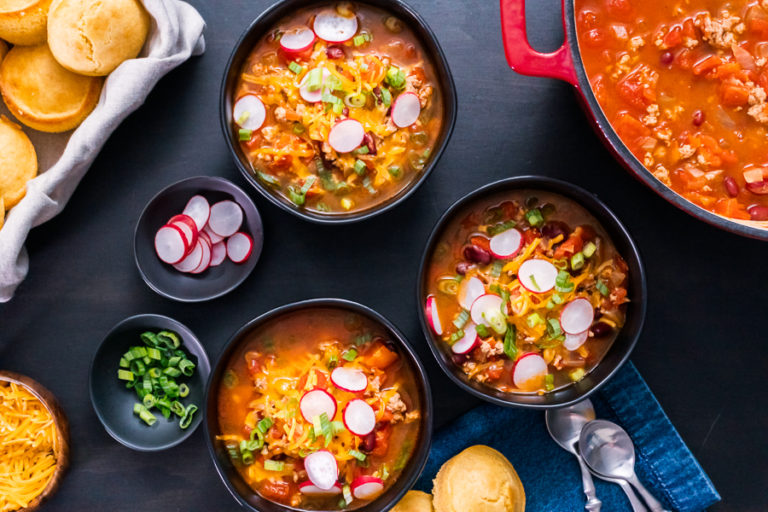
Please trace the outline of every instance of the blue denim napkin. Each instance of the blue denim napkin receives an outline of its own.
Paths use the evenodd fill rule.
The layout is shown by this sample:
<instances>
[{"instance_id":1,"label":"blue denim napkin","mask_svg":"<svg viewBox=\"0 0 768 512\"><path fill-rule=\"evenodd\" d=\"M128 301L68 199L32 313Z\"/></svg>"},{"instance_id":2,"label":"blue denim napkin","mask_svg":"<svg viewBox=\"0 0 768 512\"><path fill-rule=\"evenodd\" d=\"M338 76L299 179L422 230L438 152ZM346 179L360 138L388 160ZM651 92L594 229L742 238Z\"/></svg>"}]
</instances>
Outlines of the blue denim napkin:
<instances>
[{"instance_id":1,"label":"blue denim napkin","mask_svg":"<svg viewBox=\"0 0 768 512\"><path fill-rule=\"evenodd\" d=\"M524 485L527 501L526 510L530 512L582 511L585 503L578 464L574 456L561 449L547 434L543 412L483 405L469 412L436 433L429 459L416 488L428 492L432 491L432 480L443 463L465 448L477 444L486 444L502 452L514 465ZM634 441L636 452L636 471L641 481L668 509L683 512L701 511L720 500L718 492L679 435L635 367L629 362L602 388L591 397L598 418L611 420L625 428ZM632 510L620 486L595 479L596 491L605 511Z\"/></svg>"}]
</instances>

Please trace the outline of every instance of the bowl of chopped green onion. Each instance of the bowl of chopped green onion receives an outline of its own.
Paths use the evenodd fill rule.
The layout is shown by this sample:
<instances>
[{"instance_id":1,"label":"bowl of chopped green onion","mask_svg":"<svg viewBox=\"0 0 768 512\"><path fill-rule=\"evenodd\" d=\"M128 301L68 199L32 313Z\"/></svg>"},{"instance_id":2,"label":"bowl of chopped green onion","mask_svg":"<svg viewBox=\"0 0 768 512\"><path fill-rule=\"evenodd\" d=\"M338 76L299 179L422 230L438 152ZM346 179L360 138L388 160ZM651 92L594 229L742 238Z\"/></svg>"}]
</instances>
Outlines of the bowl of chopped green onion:
<instances>
[{"instance_id":1,"label":"bowl of chopped green onion","mask_svg":"<svg viewBox=\"0 0 768 512\"><path fill-rule=\"evenodd\" d=\"M202 421L201 409L204 396L205 383L210 373L210 364L204 348L195 335L183 324L166 316L151 314L131 316L117 324L105 337L92 361L89 384L91 400L96 414L107 432L121 444L138 451L159 451L175 446L189 437Z\"/></svg>"}]
</instances>

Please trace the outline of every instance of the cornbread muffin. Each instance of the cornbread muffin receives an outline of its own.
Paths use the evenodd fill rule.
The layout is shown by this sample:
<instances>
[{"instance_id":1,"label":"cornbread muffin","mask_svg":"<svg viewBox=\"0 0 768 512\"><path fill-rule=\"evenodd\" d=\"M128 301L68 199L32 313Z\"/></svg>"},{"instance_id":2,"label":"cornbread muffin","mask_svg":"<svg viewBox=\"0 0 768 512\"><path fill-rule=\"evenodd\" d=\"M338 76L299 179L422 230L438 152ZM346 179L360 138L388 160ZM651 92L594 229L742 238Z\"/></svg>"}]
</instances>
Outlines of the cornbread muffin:
<instances>
[{"instance_id":1,"label":"cornbread muffin","mask_svg":"<svg viewBox=\"0 0 768 512\"><path fill-rule=\"evenodd\" d=\"M0 228L1 230L4 224L5 214L5 210L4 201L1 195L0 198Z\"/></svg>"},{"instance_id":2,"label":"cornbread muffin","mask_svg":"<svg viewBox=\"0 0 768 512\"><path fill-rule=\"evenodd\" d=\"M525 493L521 482L513 466L501 453L487 446L477 445L468 448L452 458L443 465L434 480L433 501L435 512L523 512L525 508Z\"/></svg>"},{"instance_id":3,"label":"cornbread muffin","mask_svg":"<svg viewBox=\"0 0 768 512\"><path fill-rule=\"evenodd\" d=\"M139 0L111 0L107 2L100 0L54 0L51 6L48 21L48 43L55 58L62 66L76 73L91 76L102 76L107 75L127 59L135 58L140 52L146 40L150 26L150 17Z\"/></svg>"},{"instance_id":4,"label":"cornbread muffin","mask_svg":"<svg viewBox=\"0 0 768 512\"><path fill-rule=\"evenodd\" d=\"M3 213L17 204L25 195L27 182L37 175L38 167L36 152L30 140L17 124L13 123L4 116L0 116L0 162L0 202Z\"/></svg>"},{"instance_id":5,"label":"cornbread muffin","mask_svg":"<svg viewBox=\"0 0 768 512\"><path fill-rule=\"evenodd\" d=\"M47 45L42 45L31 47L14 46L0 65L0 91L8 108L19 121L32 128L46 132L63 132L78 126L93 109L98 101L103 79L78 75L60 66L51 53Z\"/></svg>"},{"instance_id":6,"label":"cornbread muffin","mask_svg":"<svg viewBox=\"0 0 768 512\"><path fill-rule=\"evenodd\" d=\"M15 45L36 45L46 42L46 36L47 14L52 0L0 0L0 38L5 40Z\"/></svg>"},{"instance_id":7,"label":"cornbread muffin","mask_svg":"<svg viewBox=\"0 0 768 512\"><path fill-rule=\"evenodd\" d=\"M3 59L9 50L7 43L4 41L0 40L0 61L1 63Z\"/></svg>"},{"instance_id":8,"label":"cornbread muffin","mask_svg":"<svg viewBox=\"0 0 768 512\"><path fill-rule=\"evenodd\" d=\"M433 512L432 499L432 495L419 491L412 490L407 492L407 494L392 508L390 512Z\"/></svg>"}]
</instances>

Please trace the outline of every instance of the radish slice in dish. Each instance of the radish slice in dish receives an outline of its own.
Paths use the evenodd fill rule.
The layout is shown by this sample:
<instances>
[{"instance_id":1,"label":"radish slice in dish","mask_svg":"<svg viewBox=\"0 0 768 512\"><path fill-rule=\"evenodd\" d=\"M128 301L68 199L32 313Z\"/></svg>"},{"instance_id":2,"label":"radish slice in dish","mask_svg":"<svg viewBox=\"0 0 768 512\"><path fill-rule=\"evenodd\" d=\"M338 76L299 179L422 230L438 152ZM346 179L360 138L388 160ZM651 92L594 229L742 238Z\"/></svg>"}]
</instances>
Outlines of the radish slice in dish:
<instances>
[{"instance_id":1,"label":"radish slice in dish","mask_svg":"<svg viewBox=\"0 0 768 512\"><path fill-rule=\"evenodd\" d=\"M588 330L594 319L594 309L591 303L586 298L576 298L565 305L560 315L560 323L562 328L566 333L575 334Z\"/></svg>"},{"instance_id":2,"label":"radish slice in dish","mask_svg":"<svg viewBox=\"0 0 768 512\"><path fill-rule=\"evenodd\" d=\"M309 78L314 71L309 71L304 77L299 87L300 87L299 91L302 98L309 103L316 103L321 101L323 88L325 81L331 74L324 66L322 69L322 77L320 87L316 90L309 90Z\"/></svg>"},{"instance_id":3,"label":"radish slice in dish","mask_svg":"<svg viewBox=\"0 0 768 512\"><path fill-rule=\"evenodd\" d=\"M476 324L481 324L490 327L496 326L499 318L505 322L504 315L502 311L504 304L503 300L500 296L493 294L485 294L475 300L470 310L470 314L472 321Z\"/></svg>"},{"instance_id":4,"label":"radish slice in dish","mask_svg":"<svg viewBox=\"0 0 768 512\"><path fill-rule=\"evenodd\" d=\"M183 211L183 214L193 219L198 231L202 231L206 225L209 219L211 211L211 208L207 200L202 195L194 195L188 202Z\"/></svg>"},{"instance_id":5,"label":"radish slice in dish","mask_svg":"<svg viewBox=\"0 0 768 512\"><path fill-rule=\"evenodd\" d=\"M391 116L393 123L399 127L407 127L416 122L420 114L421 107L419 98L415 93L407 92L398 96L392 107Z\"/></svg>"},{"instance_id":6,"label":"radish slice in dish","mask_svg":"<svg viewBox=\"0 0 768 512\"><path fill-rule=\"evenodd\" d=\"M439 336L443 334L443 330L439 316L435 297L431 295L427 297L425 309L425 313L428 321L434 332Z\"/></svg>"},{"instance_id":7,"label":"radish slice in dish","mask_svg":"<svg viewBox=\"0 0 768 512\"><path fill-rule=\"evenodd\" d=\"M250 236L242 232L238 232L231 236L226 243L226 252L229 259L235 263L242 263L248 259L252 252L253 248L253 241Z\"/></svg>"},{"instance_id":8,"label":"radish slice in dish","mask_svg":"<svg viewBox=\"0 0 768 512\"><path fill-rule=\"evenodd\" d=\"M525 260L520 266L518 273L518 278L521 284L529 291L535 293L544 293L554 288L556 281L558 270L553 264L545 260L539 259Z\"/></svg>"},{"instance_id":9,"label":"radish slice in dish","mask_svg":"<svg viewBox=\"0 0 768 512\"><path fill-rule=\"evenodd\" d=\"M337 483L338 477L338 465L334 456L327 450L320 450L304 457L304 464L307 475L312 484L321 490L327 491L333 489Z\"/></svg>"},{"instance_id":10,"label":"radish slice in dish","mask_svg":"<svg viewBox=\"0 0 768 512\"><path fill-rule=\"evenodd\" d=\"M310 481L306 481L299 485L299 489L301 493L307 496L318 497L328 497L338 495L342 493L342 487L336 482L331 488L327 490L321 489L315 485Z\"/></svg>"},{"instance_id":11,"label":"radish slice in dish","mask_svg":"<svg viewBox=\"0 0 768 512\"><path fill-rule=\"evenodd\" d=\"M576 350L584 344L588 338L589 330L584 330L586 331L576 334L565 333L565 339L562 346L568 350L572 351Z\"/></svg>"},{"instance_id":12,"label":"radish slice in dish","mask_svg":"<svg viewBox=\"0 0 768 512\"><path fill-rule=\"evenodd\" d=\"M305 393L301 399L299 405L302 415L306 421L312 423L315 417L322 415L323 413L327 414L329 421L333 420L336 413L337 407L336 400L329 393L322 389L315 389Z\"/></svg>"},{"instance_id":13,"label":"radish slice in dish","mask_svg":"<svg viewBox=\"0 0 768 512\"><path fill-rule=\"evenodd\" d=\"M211 242L214 244L221 242L225 238L215 233L211 230L209 225L206 225L203 231L206 235L207 234Z\"/></svg>"},{"instance_id":14,"label":"radish slice in dish","mask_svg":"<svg viewBox=\"0 0 768 512\"><path fill-rule=\"evenodd\" d=\"M192 274L199 274L208 269L212 258L212 248L211 243L204 239L200 237L202 253L202 258L200 264L193 270L189 272Z\"/></svg>"},{"instance_id":15,"label":"radish slice in dish","mask_svg":"<svg viewBox=\"0 0 768 512\"><path fill-rule=\"evenodd\" d=\"M476 329L475 324L469 323L463 328L464 336L451 346L452 351L457 354L464 354L470 352L478 344L479 340Z\"/></svg>"},{"instance_id":16,"label":"radish slice in dish","mask_svg":"<svg viewBox=\"0 0 768 512\"><path fill-rule=\"evenodd\" d=\"M241 128L254 131L260 129L264 122L266 117L266 109L261 99L254 95L246 95L236 101L233 108L233 119Z\"/></svg>"},{"instance_id":17,"label":"radish slice in dish","mask_svg":"<svg viewBox=\"0 0 768 512\"><path fill-rule=\"evenodd\" d=\"M199 231L195 222L190 216L183 214L172 216L172 218L166 223L170 225L175 225L181 229L188 241L188 247L191 248L195 245L197 236Z\"/></svg>"},{"instance_id":18,"label":"radish slice in dish","mask_svg":"<svg viewBox=\"0 0 768 512\"><path fill-rule=\"evenodd\" d=\"M226 200L215 203L211 208L208 224L213 232L223 237L228 237L236 233L242 224L243 218L243 212L240 206L232 200Z\"/></svg>"},{"instance_id":19,"label":"radish slice in dish","mask_svg":"<svg viewBox=\"0 0 768 512\"><path fill-rule=\"evenodd\" d=\"M374 430L376 423L376 417L373 409L366 401L359 399L354 399L348 403L344 410L343 415L344 424L349 431L356 435L361 437L369 434Z\"/></svg>"},{"instance_id":20,"label":"radish slice in dish","mask_svg":"<svg viewBox=\"0 0 768 512\"><path fill-rule=\"evenodd\" d=\"M355 498L363 500L371 500L380 494L384 489L384 485L382 480L376 477L365 475L357 478L351 483L351 492Z\"/></svg>"},{"instance_id":21,"label":"radish slice in dish","mask_svg":"<svg viewBox=\"0 0 768 512\"><path fill-rule=\"evenodd\" d=\"M356 16L346 17L339 14L333 10L324 10L316 15L313 26L315 34L320 38L328 42L344 42L352 38L358 30L358 21Z\"/></svg>"},{"instance_id":22,"label":"radish slice in dish","mask_svg":"<svg viewBox=\"0 0 768 512\"><path fill-rule=\"evenodd\" d=\"M205 244L202 239L198 239L197 243L189 254L180 262L173 267L180 272L188 273L196 269L201 263L203 255L203 247Z\"/></svg>"},{"instance_id":23,"label":"radish slice in dish","mask_svg":"<svg viewBox=\"0 0 768 512\"><path fill-rule=\"evenodd\" d=\"M490 249L494 256L501 259L506 259L514 257L518 252L522 246L523 237L520 231L514 228L511 228L490 238Z\"/></svg>"},{"instance_id":24,"label":"radish slice in dish","mask_svg":"<svg viewBox=\"0 0 768 512\"><path fill-rule=\"evenodd\" d=\"M155 237L155 249L158 256L163 262L170 264L176 264L180 262L185 258L188 248L186 239L181 229L173 225L166 225L159 229Z\"/></svg>"},{"instance_id":25,"label":"radish slice in dish","mask_svg":"<svg viewBox=\"0 0 768 512\"><path fill-rule=\"evenodd\" d=\"M210 246L212 247L213 244L209 236L208 236L204 231L199 233L199 238L203 240L205 242Z\"/></svg>"},{"instance_id":26,"label":"radish slice in dish","mask_svg":"<svg viewBox=\"0 0 768 512\"><path fill-rule=\"evenodd\" d=\"M303 52L311 48L315 40L315 33L307 27L300 27L284 32L280 39L280 45L283 50L289 53Z\"/></svg>"},{"instance_id":27,"label":"radish slice in dish","mask_svg":"<svg viewBox=\"0 0 768 512\"><path fill-rule=\"evenodd\" d=\"M469 279L462 280L458 293L458 301L463 309L469 310L476 299L485 293L485 288L483 283L478 277L473 277Z\"/></svg>"},{"instance_id":28,"label":"radish slice in dish","mask_svg":"<svg viewBox=\"0 0 768 512\"><path fill-rule=\"evenodd\" d=\"M187 250L186 252L196 244L197 238L197 232L196 228L192 229L184 222L174 222L166 225L170 226L175 227L181 231L184 237Z\"/></svg>"},{"instance_id":29,"label":"radish slice in dish","mask_svg":"<svg viewBox=\"0 0 768 512\"><path fill-rule=\"evenodd\" d=\"M227 255L226 245L223 241L213 244L211 250L212 254L211 259L210 266L213 267L220 265L226 259Z\"/></svg>"},{"instance_id":30,"label":"radish slice in dish","mask_svg":"<svg viewBox=\"0 0 768 512\"><path fill-rule=\"evenodd\" d=\"M527 353L520 357L515 364L513 371L513 381L516 386L523 390L535 390L541 387L548 372L546 361L539 355L535 353Z\"/></svg>"},{"instance_id":31,"label":"radish slice in dish","mask_svg":"<svg viewBox=\"0 0 768 512\"><path fill-rule=\"evenodd\" d=\"M336 387L342 390L350 392L360 392L365 390L368 384L368 380L366 376L361 370L343 367L336 367L331 374L331 380Z\"/></svg>"},{"instance_id":32,"label":"radish slice in dish","mask_svg":"<svg viewBox=\"0 0 768 512\"><path fill-rule=\"evenodd\" d=\"M334 150L340 153L347 153L352 151L361 145L365 136L365 131L363 126L359 121L352 119L345 119L336 123L331 129L328 136L328 142Z\"/></svg>"}]
</instances>

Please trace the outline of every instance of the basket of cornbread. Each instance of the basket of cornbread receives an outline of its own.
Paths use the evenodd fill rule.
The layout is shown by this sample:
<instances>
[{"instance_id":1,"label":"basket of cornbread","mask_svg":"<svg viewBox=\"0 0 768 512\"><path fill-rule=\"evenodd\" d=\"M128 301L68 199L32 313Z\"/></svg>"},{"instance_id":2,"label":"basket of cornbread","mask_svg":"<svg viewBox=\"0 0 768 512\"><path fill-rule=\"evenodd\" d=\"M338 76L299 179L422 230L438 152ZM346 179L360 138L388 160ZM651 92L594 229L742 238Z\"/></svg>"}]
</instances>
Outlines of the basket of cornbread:
<instances>
[{"instance_id":1,"label":"basket of cornbread","mask_svg":"<svg viewBox=\"0 0 768 512\"><path fill-rule=\"evenodd\" d=\"M444 463L438 472L433 482L432 494L414 490L408 492L400 502L393 508L391 512L525 512L525 492L521 481L513 466L506 457L496 450L485 445L476 445L466 449Z\"/></svg>"},{"instance_id":2,"label":"basket of cornbread","mask_svg":"<svg viewBox=\"0 0 768 512\"><path fill-rule=\"evenodd\" d=\"M203 30L204 22L196 10L184 2L174 0L0 0L0 183L0 302L9 300L18 284L26 275L28 263L23 244L31 228L51 218L61 210L104 143L122 119L140 106L155 83L171 69L204 50Z\"/></svg>"}]
</instances>

